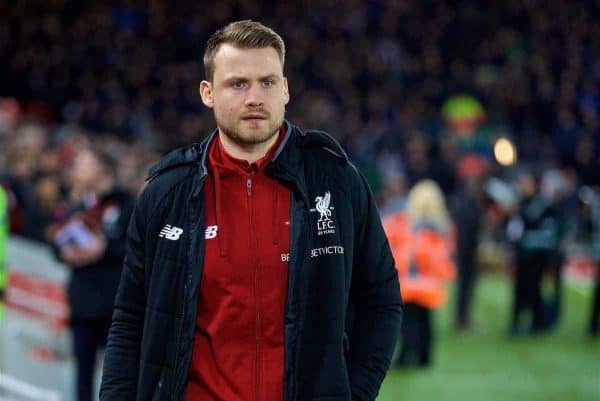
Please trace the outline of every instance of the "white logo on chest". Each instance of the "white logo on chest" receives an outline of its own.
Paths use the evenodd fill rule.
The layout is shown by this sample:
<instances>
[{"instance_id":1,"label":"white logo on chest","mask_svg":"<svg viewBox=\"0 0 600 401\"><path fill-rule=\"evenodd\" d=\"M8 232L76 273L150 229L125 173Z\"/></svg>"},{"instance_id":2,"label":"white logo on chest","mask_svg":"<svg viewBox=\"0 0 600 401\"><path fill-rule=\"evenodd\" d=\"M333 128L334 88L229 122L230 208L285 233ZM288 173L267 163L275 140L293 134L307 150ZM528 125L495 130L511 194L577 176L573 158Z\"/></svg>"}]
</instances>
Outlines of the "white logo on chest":
<instances>
[{"instance_id":1,"label":"white logo on chest","mask_svg":"<svg viewBox=\"0 0 600 401\"><path fill-rule=\"evenodd\" d=\"M317 221L317 233L320 237L322 235L335 234L335 225L332 219L331 219L333 207L330 206L331 202L331 194L329 190L322 196L317 196L315 199L315 208L311 208L309 212L317 212L321 215Z\"/></svg>"},{"instance_id":2,"label":"white logo on chest","mask_svg":"<svg viewBox=\"0 0 600 401\"><path fill-rule=\"evenodd\" d=\"M184 230L181 228L173 226L166 224L161 230L159 234L159 238L165 238L169 240L175 241L179 239Z\"/></svg>"},{"instance_id":3,"label":"white logo on chest","mask_svg":"<svg viewBox=\"0 0 600 401\"><path fill-rule=\"evenodd\" d=\"M205 239L212 239L216 237L218 232L218 227L217 225L213 225L211 226L207 226L205 230Z\"/></svg>"}]
</instances>

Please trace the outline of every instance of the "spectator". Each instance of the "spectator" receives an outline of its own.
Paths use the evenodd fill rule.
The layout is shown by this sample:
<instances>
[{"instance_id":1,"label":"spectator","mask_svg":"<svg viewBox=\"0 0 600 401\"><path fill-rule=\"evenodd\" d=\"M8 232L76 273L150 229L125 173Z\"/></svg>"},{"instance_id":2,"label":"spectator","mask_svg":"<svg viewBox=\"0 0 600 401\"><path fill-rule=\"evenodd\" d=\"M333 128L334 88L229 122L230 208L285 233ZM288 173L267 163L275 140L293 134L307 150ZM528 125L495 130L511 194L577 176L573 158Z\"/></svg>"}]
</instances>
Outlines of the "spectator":
<instances>
[{"instance_id":1,"label":"spectator","mask_svg":"<svg viewBox=\"0 0 600 401\"><path fill-rule=\"evenodd\" d=\"M456 326L460 329L466 329L470 327L470 308L472 301L477 272L476 259L476 254L483 215L481 204L482 192L480 181L472 179L467 181L461 191L453 198L452 207L452 216L457 228L456 233L456 255L458 270L458 278L457 299L455 319Z\"/></svg>"},{"instance_id":2,"label":"spectator","mask_svg":"<svg viewBox=\"0 0 600 401\"><path fill-rule=\"evenodd\" d=\"M581 242L585 245L592 260L596 266L594 292L592 302L588 329L590 335L595 337L600 335L600 194L596 191L589 187L582 187L579 191L578 195L579 201L579 216L577 233Z\"/></svg>"},{"instance_id":3,"label":"spectator","mask_svg":"<svg viewBox=\"0 0 600 401\"><path fill-rule=\"evenodd\" d=\"M560 240L560 231L559 222L555 211L547 200L540 194L539 183L536 177L530 171L523 171L518 178L518 185L521 198L518 214L510 222L508 226L509 237L514 243L516 258L516 271L514 285L513 311L509 334L513 336L525 333L538 333L547 329L555 322L557 310L550 311L546 304L542 294L542 276L545 269L549 267ZM527 312L531 313L530 319L526 316Z\"/></svg>"},{"instance_id":4,"label":"spectator","mask_svg":"<svg viewBox=\"0 0 600 401\"><path fill-rule=\"evenodd\" d=\"M425 180L417 183L409 193L405 210L388 216L384 220L384 228L389 239L399 276L404 309L400 351L395 363L399 368L413 364L428 366L432 360L433 332L430 310L440 308L446 302L446 293L443 286L445 282L454 278L456 269L451 257L450 235L451 225L441 188L431 180Z\"/></svg>"},{"instance_id":5,"label":"spectator","mask_svg":"<svg viewBox=\"0 0 600 401\"><path fill-rule=\"evenodd\" d=\"M132 197L116 185L114 162L96 151L83 149L77 154L72 167L72 200L71 211L65 221L50 227L49 233L56 247L60 260L72 268L68 289L68 298L71 313L70 320L73 336L73 351L76 358L77 374L77 396L79 401L92 401L92 382L97 350L105 346L111 320L113 304L119 281L125 249L124 240L127 226L133 207Z\"/></svg>"}]
</instances>

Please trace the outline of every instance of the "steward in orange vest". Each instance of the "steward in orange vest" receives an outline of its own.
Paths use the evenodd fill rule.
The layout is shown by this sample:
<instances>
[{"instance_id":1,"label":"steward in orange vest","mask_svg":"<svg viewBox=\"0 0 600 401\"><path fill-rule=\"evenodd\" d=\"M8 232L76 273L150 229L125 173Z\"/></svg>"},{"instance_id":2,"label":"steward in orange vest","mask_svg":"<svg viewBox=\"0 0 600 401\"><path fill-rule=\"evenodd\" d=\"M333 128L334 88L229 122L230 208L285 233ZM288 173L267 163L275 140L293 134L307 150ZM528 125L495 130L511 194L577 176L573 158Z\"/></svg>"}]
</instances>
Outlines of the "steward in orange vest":
<instances>
[{"instance_id":1,"label":"steward in orange vest","mask_svg":"<svg viewBox=\"0 0 600 401\"><path fill-rule=\"evenodd\" d=\"M401 350L395 365L402 366L414 363L427 366L431 360L431 347L433 340L431 324L430 309L437 309L444 305L447 299L445 284L456 277L456 267L452 259L453 243L450 233L450 224L442 192L434 181L425 180L416 184L408 195L406 210L384 217L383 224L395 261L400 281L400 289L405 308L402 329Z\"/></svg>"}]
</instances>

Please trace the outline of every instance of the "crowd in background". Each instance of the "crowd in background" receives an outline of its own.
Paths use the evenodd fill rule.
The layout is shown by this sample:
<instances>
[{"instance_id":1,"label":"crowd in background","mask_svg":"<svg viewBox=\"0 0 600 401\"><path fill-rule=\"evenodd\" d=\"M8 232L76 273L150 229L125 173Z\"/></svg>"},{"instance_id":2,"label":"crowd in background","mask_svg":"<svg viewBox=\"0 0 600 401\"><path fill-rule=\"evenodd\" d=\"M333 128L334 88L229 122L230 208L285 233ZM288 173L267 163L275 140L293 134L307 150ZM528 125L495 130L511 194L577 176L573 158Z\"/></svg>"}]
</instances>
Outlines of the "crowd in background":
<instances>
[{"instance_id":1,"label":"crowd in background","mask_svg":"<svg viewBox=\"0 0 600 401\"><path fill-rule=\"evenodd\" d=\"M49 241L47 227L66 218L71 206L86 195L73 178L72 164L81 149L92 149L113 160L118 184L133 196L140 191L148 167L170 149L200 140L215 127L211 110L202 107L197 88L203 77L202 53L208 35L229 21L245 17L265 22L283 36L287 47L285 70L292 93L286 116L299 127L324 129L339 139L371 183L383 212L401 208L408 188L423 178L436 180L446 196L458 231L457 256L459 288L464 286L457 312L458 325L468 326L467 308L474 280L475 254L482 229L492 232L499 227L515 245L516 265L528 217L522 218L520 235L514 219L523 215L530 196L543 196L557 221L579 221L584 234L592 205L599 200L587 190L600 184L600 9L595 2L515 0L501 2L313 0L272 3L268 8L249 0L215 2L113 1L85 2L59 0L20 2L3 12L10 16L0 29L0 96L0 172L11 201L11 231L37 240ZM518 163L508 170L497 163L493 146L498 138L508 138L516 147ZM523 171L534 176L533 194L523 193ZM513 192L501 183L484 179L492 175L520 183ZM559 232L556 244L567 234Z\"/></svg>"},{"instance_id":2,"label":"crowd in background","mask_svg":"<svg viewBox=\"0 0 600 401\"><path fill-rule=\"evenodd\" d=\"M288 48L285 70L293 99L287 114L298 126L323 128L341 140L355 160L361 164L376 188L401 172L411 185L424 176L436 176L446 192L457 187L447 170L452 169L462 147L474 144L454 143L442 114L443 103L456 93L467 93L482 103L482 125L477 152L490 159L489 136L505 135L515 139L521 160L548 160L576 168L583 183L600 183L600 174L593 164L598 162L600 44L599 7L592 2L513 0L501 3L486 1L315 1L281 2L265 8L255 1L181 2L172 5L163 1L102 1L92 3L58 0L51 2L21 2L5 11L13 17L0 30L0 51L7 62L0 65L0 95L18 98L25 109L49 122L70 123L93 136L109 133L122 140L135 140L162 153L171 148L198 140L214 127L211 111L203 107L198 96L198 82L203 78L202 51L208 35L228 21L243 17L263 21L282 35Z\"/></svg>"}]
</instances>

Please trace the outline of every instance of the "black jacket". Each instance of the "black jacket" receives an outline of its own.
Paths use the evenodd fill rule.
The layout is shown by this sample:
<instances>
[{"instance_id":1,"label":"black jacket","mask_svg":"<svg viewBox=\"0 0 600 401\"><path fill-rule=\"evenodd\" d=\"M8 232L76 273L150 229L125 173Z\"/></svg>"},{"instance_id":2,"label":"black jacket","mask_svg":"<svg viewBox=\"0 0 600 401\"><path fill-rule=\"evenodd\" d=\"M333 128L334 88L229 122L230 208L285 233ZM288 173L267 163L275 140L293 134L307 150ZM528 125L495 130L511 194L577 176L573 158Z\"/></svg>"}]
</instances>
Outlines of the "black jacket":
<instances>
[{"instance_id":1,"label":"black jacket","mask_svg":"<svg viewBox=\"0 0 600 401\"><path fill-rule=\"evenodd\" d=\"M285 315L284 399L288 401L305 400L374 400L390 363L401 321L401 303L397 272L370 190L337 142L323 132L311 131L304 133L287 122L286 135L265 172L292 188L289 276ZM100 400L184 400L194 336L204 245L204 208L202 184L207 174L206 159L208 146L215 133L201 143L172 152L150 170L149 184L138 201L128 231L127 251L106 352ZM316 205L316 196L324 197L329 191L330 205Z\"/></svg>"}]
</instances>

